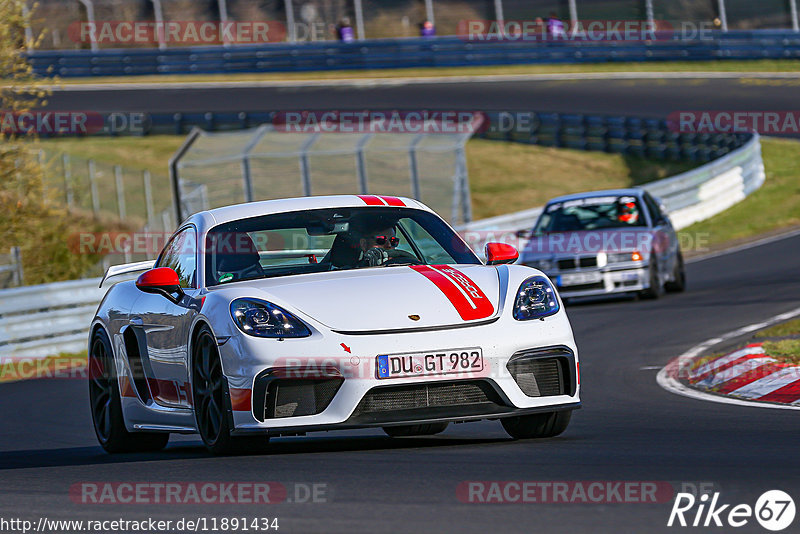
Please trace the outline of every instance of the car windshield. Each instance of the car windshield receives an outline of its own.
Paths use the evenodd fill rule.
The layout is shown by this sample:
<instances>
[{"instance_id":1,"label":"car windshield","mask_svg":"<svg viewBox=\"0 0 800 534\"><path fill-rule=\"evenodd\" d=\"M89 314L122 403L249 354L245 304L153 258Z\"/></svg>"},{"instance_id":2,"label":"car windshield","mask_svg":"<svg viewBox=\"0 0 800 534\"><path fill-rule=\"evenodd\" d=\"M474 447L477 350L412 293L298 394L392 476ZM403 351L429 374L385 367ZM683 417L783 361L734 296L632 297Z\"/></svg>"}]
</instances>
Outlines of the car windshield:
<instances>
[{"instance_id":1,"label":"car windshield","mask_svg":"<svg viewBox=\"0 0 800 534\"><path fill-rule=\"evenodd\" d=\"M564 232L638 226L645 226L646 222L638 198L631 196L604 196L600 197L589 197L548 204L538 220L534 229L534 235L540 235L548 233Z\"/></svg>"},{"instance_id":2,"label":"car windshield","mask_svg":"<svg viewBox=\"0 0 800 534\"><path fill-rule=\"evenodd\" d=\"M453 232L438 216L426 211L407 208L366 207L311 210L270 215L239 220L219 225L208 232L204 251L206 260L206 285L211 286L243 280L340 270L425 264L480 264L481 262L458 235Z\"/></svg>"}]
</instances>

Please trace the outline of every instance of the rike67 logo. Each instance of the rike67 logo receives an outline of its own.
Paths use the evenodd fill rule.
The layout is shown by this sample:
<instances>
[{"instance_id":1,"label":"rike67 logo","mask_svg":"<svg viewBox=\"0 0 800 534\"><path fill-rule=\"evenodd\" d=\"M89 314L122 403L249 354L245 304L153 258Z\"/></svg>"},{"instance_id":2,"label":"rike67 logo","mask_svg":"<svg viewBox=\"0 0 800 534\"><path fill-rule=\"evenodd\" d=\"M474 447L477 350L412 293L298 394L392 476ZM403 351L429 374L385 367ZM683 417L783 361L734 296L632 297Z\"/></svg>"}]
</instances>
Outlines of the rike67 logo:
<instances>
[{"instance_id":1,"label":"rike67 logo","mask_svg":"<svg viewBox=\"0 0 800 534\"><path fill-rule=\"evenodd\" d=\"M667 526L696 527L718 527L727 526L737 528L750 524L753 518L764 528L771 531L782 531L792 524L796 514L795 504L792 498L786 493L780 490L770 490L759 496L753 508L748 504L721 504L720 499L720 493L716 492L711 495L703 494L698 498L690 493L677 493L668 521Z\"/></svg>"}]
</instances>

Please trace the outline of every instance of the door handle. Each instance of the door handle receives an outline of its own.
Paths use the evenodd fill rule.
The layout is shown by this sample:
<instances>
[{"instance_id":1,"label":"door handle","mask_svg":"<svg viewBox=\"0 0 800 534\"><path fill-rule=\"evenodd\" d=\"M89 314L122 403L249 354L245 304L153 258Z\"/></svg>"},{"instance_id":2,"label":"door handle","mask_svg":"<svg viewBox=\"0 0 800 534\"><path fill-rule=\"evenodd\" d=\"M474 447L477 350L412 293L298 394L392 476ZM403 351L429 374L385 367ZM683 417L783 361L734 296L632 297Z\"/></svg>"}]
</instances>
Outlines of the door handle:
<instances>
[{"instance_id":1,"label":"door handle","mask_svg":"<svg viewBox=\"0 0 800 534\"><path fill-rule=\"evenodd\" d=\"M134 317L129 320L129 324L135 326L143 326L143 321L141 317Z\"/></svg>"}]
</instances>

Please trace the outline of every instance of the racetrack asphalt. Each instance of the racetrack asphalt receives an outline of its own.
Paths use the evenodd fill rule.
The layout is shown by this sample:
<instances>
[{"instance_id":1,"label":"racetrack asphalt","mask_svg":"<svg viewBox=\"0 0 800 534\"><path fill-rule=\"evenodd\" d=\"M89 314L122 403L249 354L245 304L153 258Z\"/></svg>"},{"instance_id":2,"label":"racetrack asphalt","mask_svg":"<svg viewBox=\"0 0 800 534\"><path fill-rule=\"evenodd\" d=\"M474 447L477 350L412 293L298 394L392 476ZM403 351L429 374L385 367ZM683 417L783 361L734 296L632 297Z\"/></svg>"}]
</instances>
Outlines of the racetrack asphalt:
<instances>
[{"instance_id":1,"label":"racetrack asphalt","mask_svg":"<svg viewBox=\"0 0 800 534\"><path fill-rule=\"evenodd\" d=\"M548 112L622 115L649 118L663 118L676 111L796 111L800 79L774 77L710 78L656 78L649 75L640 79L625 78L560 80L512 80L468 82L440 80L409 83L393 80L383 84L332 82L327 85L275 86L249 86L245 83L231 87L164 87L85 89L75 86L62 91L56 90L49 99L48 109L57 110L112 112L215 112L313 110L416 110L420 109L485 111L524 110Z\"/></svg>"},{"instance_id":2,"label":"racetrack asphalt","mask_svg":"<svg viewBox=\"0 0 800 534\"><path fill-rule=\"evenodd\" d=\"M378 431L343 431L274 439L262 455L221 458L207 456L196 437L175 438L163 453L107 456L96 443L90 420L86 382L79 380L43 380L0 385L3 431L0 436L0 517L83 519L175 519L200 516L279 517L282 532L653 532L685 530L665 527L673 502L654 504L473 504L458 502L455 489L462 481L509 480L552 481L668 481L674 483L712 483L725 503L754 505L760 493L779 488L800 500L800 429L794 412L704 402L667 393L656 384L656 370L697 342L797 307L800 295L800 235L688 264L689 291L654 301L623 300L567 306L580 352L583 408L575 413L567 431L560 437L538 441L511 441L496 421L453 425L442 435L426 438L390 439ZM295 483L327 483L328 503L288 503L269 505L94 505L73 503L67 495L72 484L90 482L278 481L291 489ZM737 531L764 532L752 518L748 526Z\"/></svg>"}]
</instances>

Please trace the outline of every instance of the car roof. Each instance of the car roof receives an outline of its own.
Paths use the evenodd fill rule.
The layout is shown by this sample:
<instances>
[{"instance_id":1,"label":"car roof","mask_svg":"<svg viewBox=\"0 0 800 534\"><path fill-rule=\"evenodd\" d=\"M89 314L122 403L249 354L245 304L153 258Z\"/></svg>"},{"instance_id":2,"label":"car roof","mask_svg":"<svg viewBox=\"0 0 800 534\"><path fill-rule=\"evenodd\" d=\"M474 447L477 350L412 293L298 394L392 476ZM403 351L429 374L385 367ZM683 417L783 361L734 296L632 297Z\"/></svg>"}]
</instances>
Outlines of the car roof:
<instances>
[{"instance_id":1,"label":"car roof","mask_svg":"<svg viewBox=\"0 0 800 534\"><path fill-rule=\"evenodd\" d=\"M601 190L577 193L558 197L551 199L547 204L587 198L606 196L633 196L640 197L644 191L639 188L626 188L624 189L617 189Z\"/></svg>"},{"instance_id":2,"label":"car roof","mask_svg":"<svg viewBox=\"0 0 800 534\"><path fill-rule=\"evenodd\" d=\"M239 204L216 208L198 213L189 218L189 221L201 219L206 227L242 219L271 214L329 208L352 207L366 207L372 205L376 207L407 207L429 211L433 211L420 202L411 198L380 195L331 195L329 196L313 196L260 201Z\"/></svg>"}]
</instances>

